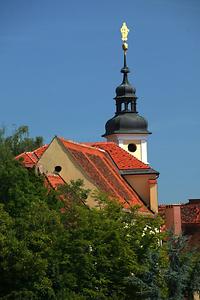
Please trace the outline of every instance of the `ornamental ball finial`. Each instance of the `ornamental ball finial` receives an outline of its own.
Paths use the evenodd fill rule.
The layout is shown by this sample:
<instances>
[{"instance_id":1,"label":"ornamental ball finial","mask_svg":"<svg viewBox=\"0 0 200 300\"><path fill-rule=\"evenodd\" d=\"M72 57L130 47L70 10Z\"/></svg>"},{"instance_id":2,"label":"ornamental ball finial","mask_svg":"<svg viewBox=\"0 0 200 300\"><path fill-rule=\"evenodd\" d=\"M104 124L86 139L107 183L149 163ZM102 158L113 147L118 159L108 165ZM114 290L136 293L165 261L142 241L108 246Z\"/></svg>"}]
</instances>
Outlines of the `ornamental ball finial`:
<instances>
[{"instance_id":1,"label":"ornamental ball finial","mask_svg":"<svg viewBox=\"0 0 200 300\"><path fill-rule=\"evenodd\" d=\"M128 49L128 44L124 42L122 45L122 49L125 51L129 50Z\"/></svg>"}]
</instances>

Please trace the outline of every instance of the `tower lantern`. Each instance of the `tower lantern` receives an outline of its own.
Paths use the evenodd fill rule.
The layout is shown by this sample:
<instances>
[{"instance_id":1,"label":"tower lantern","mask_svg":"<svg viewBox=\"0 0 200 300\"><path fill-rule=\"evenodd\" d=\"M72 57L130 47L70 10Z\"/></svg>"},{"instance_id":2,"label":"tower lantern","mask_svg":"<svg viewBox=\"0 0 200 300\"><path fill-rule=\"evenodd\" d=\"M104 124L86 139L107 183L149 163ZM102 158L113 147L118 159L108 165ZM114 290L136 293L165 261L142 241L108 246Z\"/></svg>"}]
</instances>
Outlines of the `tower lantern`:
<instances>
[{"instance_id":1,"label":"tower lantern","mask_svg":"<svg viewBox=\"0 0 200 300\"><path fill-rule=\"evenodd\" d=\"M129 30L125 22L124 22L121 28L122 41L123 41L122 47L124 56L124 64L121 70L123 77L122 83L116 88L116 95L114 99L116 102L116 111L114 117L107 121L105 128L106 132L103 136L108 140L106 141L112 141L116 143L121 147L137 158L145 163L148 163L147 156L147 138L150 133L148 130L148 123L146 119L138 114L137 109L137 102L136 90L129 82L128 78L128 74L130 71L127 65L127 58L128 45L127 43Z\"/></svg>"}]
</instances>

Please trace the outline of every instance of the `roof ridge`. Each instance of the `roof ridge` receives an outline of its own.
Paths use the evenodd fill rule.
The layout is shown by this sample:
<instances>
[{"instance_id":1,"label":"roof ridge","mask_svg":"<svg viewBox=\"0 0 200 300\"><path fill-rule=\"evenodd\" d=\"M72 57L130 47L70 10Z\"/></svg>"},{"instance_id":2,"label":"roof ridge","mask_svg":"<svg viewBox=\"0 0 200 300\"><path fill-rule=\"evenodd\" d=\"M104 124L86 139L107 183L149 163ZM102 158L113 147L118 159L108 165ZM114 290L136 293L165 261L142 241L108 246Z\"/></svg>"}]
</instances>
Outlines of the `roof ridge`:
<instances>
[{"instance_id":1,"label":"roof ridge","mask_svg":"<svg viewBox=\"0 0 200 300\"><path fill-rule=\"evenodd\" d=\"M178 205L183 206L200 206L200 203L195 203L197 204L193 203L185 203L179 202L181 203L172 203L164 204L162 203L158 205L159 207L174 206L180 206Z\"/></svg>"},{"instance_id":2,"label":"roof ridge","mask_svg":"<svg viewBox=\"0 0 200 300\"><path fill-rule=\"evenodd\" d=\"M116 146L116 143L112 141L101 141L97 142L81 142L84 144L90 144L94 145L95 143L95 145L102 144L115 144Z\"/></svg>"},{"instance_id":3,"label":"roof ridge","mask_svg":"<svg viewBox=\"0 0 200 300\"><path fill-rule=\"evenodd\" d=\"M91 146L90 146L84 143L77 142L70 140L68 140L62 137L56 137L62 142L68 143L70 144L77 145L79 147L83 147L87 149L91 149L94 150L94 149L98 151L106 153L104 152L107 152L103 149L101 149Z\"/></svg>"}]
</instances>

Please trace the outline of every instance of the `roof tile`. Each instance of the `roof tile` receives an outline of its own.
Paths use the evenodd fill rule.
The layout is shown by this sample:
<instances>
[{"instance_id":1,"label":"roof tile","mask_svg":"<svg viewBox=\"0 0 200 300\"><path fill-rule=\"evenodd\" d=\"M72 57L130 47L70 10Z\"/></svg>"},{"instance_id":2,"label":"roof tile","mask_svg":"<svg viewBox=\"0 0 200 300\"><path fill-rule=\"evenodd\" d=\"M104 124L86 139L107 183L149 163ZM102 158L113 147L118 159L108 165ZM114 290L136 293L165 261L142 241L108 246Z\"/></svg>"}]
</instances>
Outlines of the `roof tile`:
<instances>
[{"instance_id":1,"label":"roof tile","mask_svg":"<svg viewBox=\"0 0 200 300\"><path fill-rule=\"evenodd\" d=\"M59 185L62 185L66 182L60 177L62 176L55 174L46 174L45 176L47 184L49 184L52 188L56 189Z\"/></svg>"},{"instance_id":2,"label":"roof tile","mask_svg":"<svg viewBox=\"0 0 200 300\"><path fill-rule=\"evenodd\" d=\"M187 223L193 224L200 223L200 204L182 204L181 207L181 215L182 223L186 224Z\"/></svg>"}]
</instances>

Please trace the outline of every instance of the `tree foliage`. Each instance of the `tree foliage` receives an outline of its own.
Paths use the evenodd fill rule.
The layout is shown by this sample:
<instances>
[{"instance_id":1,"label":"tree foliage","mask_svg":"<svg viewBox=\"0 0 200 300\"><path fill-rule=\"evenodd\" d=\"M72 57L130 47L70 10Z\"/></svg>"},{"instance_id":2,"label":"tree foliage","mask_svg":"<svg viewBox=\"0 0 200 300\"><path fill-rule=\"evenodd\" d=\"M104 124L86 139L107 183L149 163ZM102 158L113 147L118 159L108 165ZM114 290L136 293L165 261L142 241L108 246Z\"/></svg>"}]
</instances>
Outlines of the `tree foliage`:
<instances>
[{"instance_id":1,"label":"tree foliage","mask_svg":"<svg viewBox=\"0 0 200 300\"><path fill-rule=\"evenodd\" d=\"M0 141L2 145L3 143L8 150L15 156L23 152L28 151L32 151L41 146L42 146L43 142L43 138L40 136L34 137L36 138L31 138L29 135L29 130L28 126L22 125L14 130L14 131L11 135L7 135L5 127L0 128Z\"/></svg>"},{"instance_id":2,"label":"tree foliage","mask_svg":"<svg viewBox=\"0 0 200 300\"><path fill-rule=\"evenodd\" d=\"M139 214L137 208L132 208L128 213L115 201L109 199L105 194L97 193L93 195L97 203L97 207L90 208L85 204L90 191L85 189L82 181L72 182L60 188L57 192L46 190L43 177L35 176L34 172L23 168L19 162L13 159L12 148L3 138L0 143L0 279L0 299L44 299L73 300L100 299L117 299L121 300L138 299L180 299L187 292L191 295L193 291L199 289L198 273L199 261L195 256L186 251L185 244L181 239L169 238L167 242L161 245L163 235L159 230L162 220Z\"/></svg>"}]
</instances>

